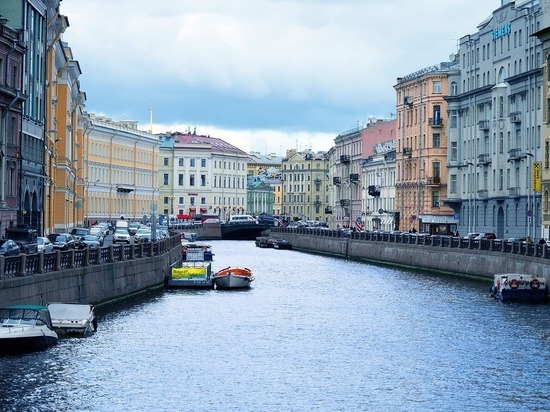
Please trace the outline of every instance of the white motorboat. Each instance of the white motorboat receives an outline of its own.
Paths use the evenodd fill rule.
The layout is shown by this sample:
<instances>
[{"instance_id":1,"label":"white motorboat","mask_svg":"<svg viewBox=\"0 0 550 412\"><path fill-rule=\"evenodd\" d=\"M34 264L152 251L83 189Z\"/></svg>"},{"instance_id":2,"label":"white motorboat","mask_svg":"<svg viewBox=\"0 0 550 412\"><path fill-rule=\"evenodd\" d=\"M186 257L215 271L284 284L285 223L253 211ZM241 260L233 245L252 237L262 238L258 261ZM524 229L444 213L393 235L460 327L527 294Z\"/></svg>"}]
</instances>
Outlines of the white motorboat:
<instances>
[{"instance_id":1,"label":"white motorboat","mask_svg":"<svg viewBox=\"0 0 550 412\"><path fill-rule=\"evenodd\" d=\"M93 305L88 304L66 303L49 303L47 306L50 312L53 328L60 336L88 336L97 330L97 318L96 318Z\"/></svg>"},{"instance_id":2,"label":"white motorboat","mask_svg":"<svg viewBox=\"0 0 550 412\"><path fill-rule=\"evenodd\" d=\"M217 272L214 276L212 280L214 284L217 289L238 289L249 288L254 278L250 269L246 268L232 267L227 267Z\"/></svg>"},{"instance_id":3,"label":"white motorboat","mask_svg":"<svg viewBox=\"0 0 550 412\"><path fill-rule=\"evenodd\" d=\"M546 293L546 285L545 278L526 274L511 273L509 274L495 274L493 284L490 289L490 292L492 296L503 301L518 301L541 302L544 300Z\"/></svg>"},{"instance_id":4,"label":"white motorboat","mask_svg":"<svg viewBox=\"0 0 550 412\"><path fill-rule=\"evenodd\" d=\"M58 343L58 336L53 327L49 311L47 307L39 305L17 305L9 307L0 308L0 354L4 354L34 351L45 349Z\"/></svg>"}]
</instances>

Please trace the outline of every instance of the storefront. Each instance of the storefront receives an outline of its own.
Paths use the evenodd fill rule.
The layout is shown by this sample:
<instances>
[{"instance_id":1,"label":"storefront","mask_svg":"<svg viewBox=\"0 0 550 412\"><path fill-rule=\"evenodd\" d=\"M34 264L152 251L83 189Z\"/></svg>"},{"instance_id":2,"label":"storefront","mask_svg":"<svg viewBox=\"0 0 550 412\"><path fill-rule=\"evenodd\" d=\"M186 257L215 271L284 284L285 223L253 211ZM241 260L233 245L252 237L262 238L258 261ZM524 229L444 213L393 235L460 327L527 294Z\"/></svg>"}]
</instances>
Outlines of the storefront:
<instances>
[{"instance_id":1,"label":"storefront","mask_svg":"<svg viewBox=\"0 0 550 412\"><path fill-rule=\"evenodd\" d=\"M456 216L423 215L419 215L419 225L421 233L428 233L432 235L449 235L456 231L458 226L458 217Z\"/></svg>"}]
</instances>

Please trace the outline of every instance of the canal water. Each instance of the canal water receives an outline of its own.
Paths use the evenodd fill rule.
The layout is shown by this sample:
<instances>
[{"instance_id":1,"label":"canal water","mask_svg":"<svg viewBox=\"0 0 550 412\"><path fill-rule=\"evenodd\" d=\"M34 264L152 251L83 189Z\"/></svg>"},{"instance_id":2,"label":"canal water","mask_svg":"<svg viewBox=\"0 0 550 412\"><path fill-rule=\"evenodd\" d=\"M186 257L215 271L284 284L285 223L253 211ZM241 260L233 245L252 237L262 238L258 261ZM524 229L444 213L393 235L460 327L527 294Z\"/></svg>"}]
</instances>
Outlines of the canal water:
<instances>
[{"instance_id":1,"label":"canal water","mask_svg":"<svg viewBox=\"0 0 550 412\"><path fill-rule=\"evenodd\" d=\"M165 291L101 314L98 332L92 337L64 339L55 347L40 353L0 358L0 411L493 411L550 411L550 305L503 304L488 297L488 283L378 266L293 251L256 248L251 241L212 241L215 270L234 264L251 268L256 277L249 291Z\"/></svg>"}]
</instances>

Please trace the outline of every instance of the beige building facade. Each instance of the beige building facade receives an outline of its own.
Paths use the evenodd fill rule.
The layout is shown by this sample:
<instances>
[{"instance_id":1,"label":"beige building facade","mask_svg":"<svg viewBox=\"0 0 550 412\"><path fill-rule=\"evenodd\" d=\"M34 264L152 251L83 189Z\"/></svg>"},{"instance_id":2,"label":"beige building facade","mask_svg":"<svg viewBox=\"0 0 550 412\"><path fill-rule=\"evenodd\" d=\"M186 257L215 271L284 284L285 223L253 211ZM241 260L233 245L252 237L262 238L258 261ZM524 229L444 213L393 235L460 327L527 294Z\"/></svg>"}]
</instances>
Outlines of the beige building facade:
<instances>
[{"instance_id":1,"label":"beige building facade","mask_svg":"<svg viewBox=\"0 0 550 412\"><path fill-rule=\"evenodd\" d=\"M396 176L395 208L399 211L400 221L399 229L403 231L414 230L422 233L439 234L449 234L456 230L458 220L454 215L453 210L441 201L447 197L447 137L445 129L447 118L447 104L444 97L448 95L448 73L456 66L452 63L442 63L399 78L395 86L397 101L396 109L397 119Z\"/></svg>"}]
</instances>

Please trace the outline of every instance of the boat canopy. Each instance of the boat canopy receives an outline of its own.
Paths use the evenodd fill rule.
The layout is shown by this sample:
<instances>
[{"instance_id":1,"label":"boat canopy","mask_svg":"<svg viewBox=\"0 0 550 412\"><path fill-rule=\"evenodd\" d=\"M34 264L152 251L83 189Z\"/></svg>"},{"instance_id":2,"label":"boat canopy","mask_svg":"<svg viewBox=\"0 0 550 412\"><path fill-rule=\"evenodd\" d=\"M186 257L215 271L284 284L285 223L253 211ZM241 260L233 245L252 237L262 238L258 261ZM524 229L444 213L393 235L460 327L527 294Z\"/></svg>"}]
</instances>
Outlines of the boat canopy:
<instances>
[{"instance_id":1,"label":"boat canopy","mask_svg":"<svg viewBox=\"0 0 550 412\"><path fill-rule=\"evenodd\" d=\"M0 308L0 324L8 326L17 326L15 325L23 326L46 325L51 328L52 324L51 318L47 307L38 305L16 305L5 308Z\"/></svg>"}]
</instances>

